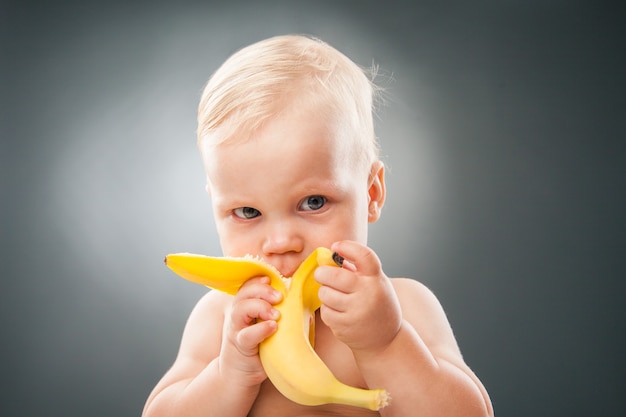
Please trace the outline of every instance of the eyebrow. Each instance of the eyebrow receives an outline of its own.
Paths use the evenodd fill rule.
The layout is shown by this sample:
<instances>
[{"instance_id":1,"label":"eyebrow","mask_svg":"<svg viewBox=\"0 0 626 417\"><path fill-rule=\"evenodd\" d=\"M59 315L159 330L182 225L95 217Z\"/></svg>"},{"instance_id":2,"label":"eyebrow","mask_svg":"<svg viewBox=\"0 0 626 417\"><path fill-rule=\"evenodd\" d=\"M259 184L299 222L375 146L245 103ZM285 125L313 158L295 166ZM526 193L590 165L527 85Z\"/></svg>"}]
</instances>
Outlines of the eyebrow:
<instances>
[{"instance_id":1,"label":"eyebrow","mask_svg":"<svg viewBox=\"0 0 626 417\"><path fill-rule=\"evenodd\" d=\"M223 212L232 210L236 208L245 207L253 207L249 203L243 200L240 196L230 197L222 197L210 196L213 201L213 206L219 209L219 211Z\"/></svg>"},{"instance_id":2,"label":"eyebrow","mask_svg":"<svg viewBox=\"0 0 626 417\"><path fill-rule=\"evenodd\" d=\"M331 190L331 192L340 192L345 187L341 187L337 181L333 181L327 180L329 181L318 181L314 182L311 186L308 185L303 188L304 194L308 193L309 195L320 194L320 190Z\"/></svg>"}]
</instances>

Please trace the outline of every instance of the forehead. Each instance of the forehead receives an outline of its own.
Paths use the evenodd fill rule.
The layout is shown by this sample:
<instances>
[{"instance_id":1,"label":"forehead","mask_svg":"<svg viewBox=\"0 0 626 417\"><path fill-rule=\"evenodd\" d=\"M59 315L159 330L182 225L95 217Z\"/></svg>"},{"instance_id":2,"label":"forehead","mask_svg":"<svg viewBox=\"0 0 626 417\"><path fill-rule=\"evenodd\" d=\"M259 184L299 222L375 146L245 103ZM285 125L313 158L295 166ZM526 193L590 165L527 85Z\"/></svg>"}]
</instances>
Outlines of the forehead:
<instances>
[{"instance_id":1,"label":"forehead","mask_svg":"<svg viewBox=\"0 0 626 417\"><path fill-rule=\"evenodd\" d=\"M242 161L247 158L247 167L272 163L277 169L296 160L300 162L314 160L327 163L332 162L341 166L352 166L358 158L359 151L355 146L352 137L355 133L342 115L331 114L318 106L294 106L280 111L255 131L238 130L233 126L226 126L200 142L200 147L205 165L209 169L213 167L238 165L235 160Z\"/></svg>"},{"instance_id":2,"label":"forehead","mask_svg":"<svg viewBox=\"0 0 626 417\"><path fill-rule=\"evenodd\" d=\"M322 124L300 124L295 123L272 123L260 132L244 140L238 140L213 146L203 152L205 156L209 175L212 179L223 178L233 175L243 175L247 177L254 175L265 176L269 175L276 176L294 175L297 171L307 171L311 173L319 171L333 171L340 162L337 139L332 131Z\"/></svg>"}]
</instances>

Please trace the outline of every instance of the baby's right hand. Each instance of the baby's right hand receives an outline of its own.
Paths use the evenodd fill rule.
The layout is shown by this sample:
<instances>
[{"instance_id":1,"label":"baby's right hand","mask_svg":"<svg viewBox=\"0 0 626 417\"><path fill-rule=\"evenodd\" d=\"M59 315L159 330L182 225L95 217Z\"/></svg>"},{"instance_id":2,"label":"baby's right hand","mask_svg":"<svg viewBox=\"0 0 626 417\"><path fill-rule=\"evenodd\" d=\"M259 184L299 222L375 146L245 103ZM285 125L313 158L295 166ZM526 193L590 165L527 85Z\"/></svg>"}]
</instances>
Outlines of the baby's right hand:
<instances>
[{"instance_id":1,"label":"baby's right hand","mask_svg":"<svg viewBox=\"0 0 626 417\"><path fill-rule=\"evenodd\" d=\"M239 380L243 384L251 386L261 384L267 377L262 367L258 354L258 345L276 331L279 312L273 308L273 304L280 302L282 298L281 293L275 290L269 285L269 277L256 277L247 281L239 290L235 296L230 309L226 314L224 325L224 331L220 356L220 372L231 381Z\"/></svg>"}]
</instances>

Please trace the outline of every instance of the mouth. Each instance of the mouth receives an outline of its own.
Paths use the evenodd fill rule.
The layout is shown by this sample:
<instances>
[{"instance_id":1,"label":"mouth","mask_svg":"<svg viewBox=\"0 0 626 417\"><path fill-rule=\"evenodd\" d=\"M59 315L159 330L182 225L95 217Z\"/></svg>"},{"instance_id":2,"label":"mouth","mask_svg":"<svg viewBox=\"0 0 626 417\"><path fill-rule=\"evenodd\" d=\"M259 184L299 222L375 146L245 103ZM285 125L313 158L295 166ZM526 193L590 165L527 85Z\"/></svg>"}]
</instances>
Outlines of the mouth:
<instances>
[{"instance_id":1,"label":"mouth","mask_svg":"<svg viewBox=\"0 0 626 417\"><path fill-rule=\"evenodd\" d=\"M295 273L297 269L300 264L294 265L288 265L287 263L275 262L269 262L267 259L266 262L272 265L280 274L283 278L292 278L293 274Z\"/></svg>"},{"instance_id":2,"label":"mouth","mask_svg":"<svg viewBox=\"0 0 626 417\"><path fill-rule=\"evenodd\" d=\"M282 269L278 269L281 274L283 278L292 278L294 273L295 273L296 269L287 269L289 270Z\"/></svg>"}]
</instances>

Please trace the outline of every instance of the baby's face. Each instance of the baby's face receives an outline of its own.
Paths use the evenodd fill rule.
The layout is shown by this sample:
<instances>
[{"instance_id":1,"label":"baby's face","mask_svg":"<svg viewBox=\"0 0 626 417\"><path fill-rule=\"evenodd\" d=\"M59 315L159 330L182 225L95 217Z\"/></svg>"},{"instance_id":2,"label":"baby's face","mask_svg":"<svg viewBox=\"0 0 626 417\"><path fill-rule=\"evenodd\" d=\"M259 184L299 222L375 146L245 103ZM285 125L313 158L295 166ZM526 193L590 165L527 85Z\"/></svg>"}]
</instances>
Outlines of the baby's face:
<instances>
[{"instance_id":1,"label":"baby's face","mask_svg":"<svg viewBox=\"0 0 626 417\"><path fill-rule=\"evenodd\" d=\"M337 133L332 124L320 122L304 112L289 111L272 120L250 139L240 143L230 143L202 149L208 178L208 190L211 196L216 223L224 256L257 255L274 266L285 276L290 276L311 251L320 246L328 247L335 241L349 239L366 244L368 219L368 172L354 168L346 159L351 157L337 145Z\"/></svg>"}]
</instances>

